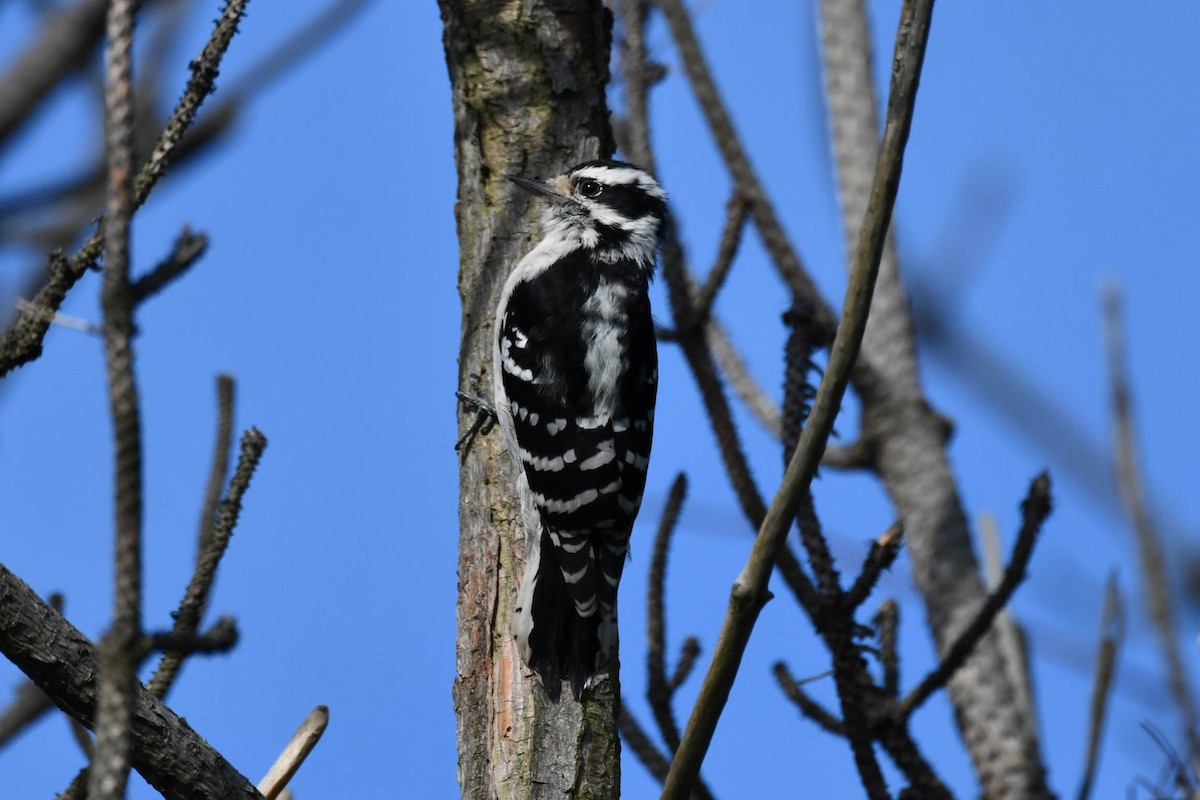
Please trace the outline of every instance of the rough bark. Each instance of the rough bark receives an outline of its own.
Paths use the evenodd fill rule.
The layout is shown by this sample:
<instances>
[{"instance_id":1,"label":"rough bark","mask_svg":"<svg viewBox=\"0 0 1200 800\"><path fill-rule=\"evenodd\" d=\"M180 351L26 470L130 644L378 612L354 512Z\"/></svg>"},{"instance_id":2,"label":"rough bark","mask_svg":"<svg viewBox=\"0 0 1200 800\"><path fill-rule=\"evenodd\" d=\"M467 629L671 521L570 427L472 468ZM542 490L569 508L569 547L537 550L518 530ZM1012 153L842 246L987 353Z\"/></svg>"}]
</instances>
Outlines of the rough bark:
<instances>
[{"instance_id":1,"label":"rough bark","mask_svg":"<svg viewBox=\"0 0 1200 800\"><path fill-rule=\"evenodd\" d=\"M927 617L941 654L976 614L987 594L971 544L968 524L945 450L946 426L923 396L916 358L914 328L899 271L895 246L890 236L885 247L855 382L862 402L862 436L872 445L875 463L903 523L917 584L927 606ZM1008 663L994 633L986 636L948 685L958 724L987 798L1049 798L1030 697L1019 690L1014 671L1024 666ZM823 0L821 10L830 114L848 252L853 253L880 145L870 58L870 43L863 0Z\"/></svg>"},{"instance_id":2,"label":"rough bark","mask_svg":"<svg viewBox=\"0 0 1200 800\"><path fill-rule=\"evenodd\" d=\"M94 724L97 693L95 646L17 577L0 564L0 650L67 714L89 728ZM131 760L135 769L168 800L210 800L214 798L262 798L253 785L178 716L137 683L134 692Z\"/></svg>"},{"instance_id":3,"label":"rough bark","mask_svg":"<svg viewBox=\"0 0 1200 800\"><path fill-rule=\"evenodd\" d=\"M463 313L458 388L469 395L490 395L494 308L507 273L530 248L537 225L526 195L504 179L509 174L549 178L577 163L613 153L605 98L612 20L600 0L508 1L440 0L446 57L452 86L459 191L456 211L460 249L459 288ZM618 685L616 679L602 680L577 703L566 692L558 704L551 703L519 656L508 628L526 553L514 469L499 435L476 436L461 456L457 674L453 691L457 722L459 780L463 798L613 798L619 795L619 745L616 724ZM462 414L459 426L465 431L473 415Z\"/></svg>"}]
</instances>

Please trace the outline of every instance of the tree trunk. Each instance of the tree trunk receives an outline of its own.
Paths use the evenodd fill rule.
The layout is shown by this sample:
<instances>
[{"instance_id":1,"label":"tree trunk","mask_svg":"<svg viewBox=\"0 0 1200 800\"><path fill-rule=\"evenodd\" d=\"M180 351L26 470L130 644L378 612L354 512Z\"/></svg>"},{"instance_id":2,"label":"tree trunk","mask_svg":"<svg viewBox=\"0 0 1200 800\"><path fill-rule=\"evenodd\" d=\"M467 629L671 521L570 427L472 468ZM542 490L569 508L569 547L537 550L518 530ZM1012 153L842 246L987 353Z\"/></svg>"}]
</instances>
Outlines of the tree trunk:
<instances>
[{"instance_id":1,"label":"tree trunk","mask_svg":"<svg viewBox=\"0 0 1200 800\"><path fill-rule=\"evenodd\" d=\"M494 308L506 276L532 245L537 225L526 195L504 179L509 174L549 178L582 161L611 155L613 148L605 96L611 38L611 16L599 0L514 1L440 0L446 57L452 86L458 182L459 287L463 314L458 388L468 395L490 396ZM498 432L466 444L460 462L460 523L457 676L453 689L459 754L458 776L463 797L472 800L519 798L616 798L619 794L619 745L616 724L618 685L616 674L587 691L581 705L567 693L554 705L518 656L509 626L526 555L513 465ZM459 426L465 432L474 415L463 414Z\"/></svg>"}]
</instances>

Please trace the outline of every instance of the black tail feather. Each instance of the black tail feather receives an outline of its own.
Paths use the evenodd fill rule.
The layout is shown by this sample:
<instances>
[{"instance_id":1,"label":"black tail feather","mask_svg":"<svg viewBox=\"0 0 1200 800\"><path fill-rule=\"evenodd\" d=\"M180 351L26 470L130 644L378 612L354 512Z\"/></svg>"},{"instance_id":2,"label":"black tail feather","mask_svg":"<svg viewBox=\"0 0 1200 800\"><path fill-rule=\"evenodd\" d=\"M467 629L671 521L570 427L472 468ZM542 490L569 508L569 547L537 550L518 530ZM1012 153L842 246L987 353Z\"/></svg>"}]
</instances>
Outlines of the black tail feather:
<instances>
[{"instance_id":1,"label":"black tail feather","mask_svg":"<svg viewBox=\"0 0 1200 800\"><path fill-rule=\"evenodd\" d=\"M560 698L562 681L569 679L573 696L579 700L588 679L595 673L599 646L599 611L586 619L579 617L562 575L549 534L542 532L541 556L531 607L533 626L529 636L530 658L529 666L540 676L548 696L556 703Z\"/></svg>"}]
</instances>

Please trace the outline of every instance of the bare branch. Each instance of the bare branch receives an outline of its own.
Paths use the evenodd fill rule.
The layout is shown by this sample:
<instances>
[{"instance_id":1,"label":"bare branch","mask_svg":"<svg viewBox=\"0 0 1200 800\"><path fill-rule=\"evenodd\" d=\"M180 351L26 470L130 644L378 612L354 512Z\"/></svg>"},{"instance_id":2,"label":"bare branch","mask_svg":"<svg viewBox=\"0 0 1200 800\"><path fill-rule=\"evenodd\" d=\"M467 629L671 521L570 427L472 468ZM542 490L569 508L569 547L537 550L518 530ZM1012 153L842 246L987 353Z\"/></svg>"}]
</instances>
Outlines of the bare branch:
<instances>
[{"instance_id":1,"label":"bare branch","mask_svg":"<svg viewBox=\"0 0 1200 800\"><path fill-rule=\"evenodd\" d=\"M192 75L179 102L159 138L153 152L134 179L132 213L141 206L173 160L183 134L191 125L203 101L214 89L219 65L243 15L247 0L227 0L210 38L197 59L191 63ZM53 315L59 308L67 293L86 272L95 266L104 244L102 228L93 233L69 261L59 253L52 253L48 267L50 275L47 283L32 299L33 310L21 314L0 337L0 377L41 355L42 342Z\"/></svg>"},{"instance_id":2,"label":"bare branch","mask_svg":"<svg viewBox=\"0 0 1200 800\"><path fill-rule=\"evenodd\" d=\"M760 528L766 508L749 468L711 353L715 324L710 324L707 336L693 335L689 330L680 342L685 357L696 381L718 444L724 466L744 514L755 529ZM651 76L645 66L645 57L642 31L631 32L635 21L644 22L644 10L626 9L625 23L627 30L624 50L628 112L626 130L628 139L624 147L631 157L653 172L655 168L655 159L649 143L646 91ZM663 274L676 321L688 318L694 306L695 282L687 268L676 225L670 230L662 252ZM815 603L815 590L790 547L784 547L778 557L779 572L802 606L810 609Z\"/></svg>"},{"instance_id":3,"label":"bare branch","mask_svg":"<svg viewBox=\"0 0 1200 800\"><path fill-rule=\"evenodd\" d=\"M228 471L233 442L234 400L236 384L232 375L217 375L216 386L218 418L209 475L202 503L197 538L197 563L202 560L212 539L217 517L218 507Z\"/></svg>"},{"instance_id":4,"label":"bare branch","mask_svg":"<svg viewBox=\"0 0 1200 800\"><path fill-rule=\"evenodd\" d=\"M229 652L237 643L239 636L235 621L231 617L223 616L205 633L177 633L173 631L148 635L142 648L144 651L163 650L188 654L209 654Z\"/></svg>"},{"instance_id":5,"label":"bare branch","mask_svg":"<svg viewBox=\"0 0 1200 800\"><path fill-rule=\"evenodd\" d=\"M671 539L677 523L687 491L686 475L679 472L671 487L656 536L650 564L647 600L647 671L648 675L647 698L668 750L673 753L679 745L679 731L671 705L674 691L667 678L664 654L666 633L664 604L663 600L666 568Z\"/></svg>"},{"instance_id":6,"label":"bare branch","mask_svg":"<svg viewBox=\"0 0 1200 800\"><path fill-rule=\"evenodd\" d=\"M88 796L94 800L117 800L124 797L129 772L133 708L139 655L137 645L141 632L142 565L141 558L142 492L142 450L139 399L134 369L133 336L133 301L129 284L131 216L134 208L133 195L134 102L132 76L132 47L136 0L113 0L108 9L104 97L107 174L107 223L103 232L106 257L102 297L105 351L115 455L115 600L112 624L99 645L99 688L95 725L96 737L89 769Z\"/></svg>"},{"instance_id":7,"label":"bare branch","mask_svg":"<svg viewBox=\"0 0 1200 800\"><path fill-rule=\"evenodd\" d=\"M763 388L750 372L748 367L734 346L728 334L717 318L711 316L704 328L707 344L720 369L726 376L733 391L753 415L774 439L780 439L782 425L779 404Z\"/></svg>"},{"instance_id":8,"label":"bare branch","mask_svg":"<svg viewBox=\"0 0 1200 800\"><path fill-rule=\"evenodd\" d=\"M882 573L891 567L899 553L903 538L903 526L897 521L873 542L858 578L846 594L844 601L848 609L855 609L865 601L877 583Z\"/></svg>"},{"instance_id":9,"label":"bare branch","mask_svg":"<svg viewBox=\"0 0 1200 800\"><path fill-rule=\"evenodd\" d=\"M898 604L892 599L882 602L875 618L875 624L879 648L879 658L883 671L882 687L887 698L894 700L898 699L900 679L897 644L898 640L899 610Z\"/></svg>"},{"instance_id":10,"label":"bare branch","mask_svg":"<svg viewBox=\"0 0 1200 800\"><path fill-rule=\"evenodd\" d=\"M1023 524L1017 538L1009 564L999 585L991 592L970 623L946 651L940 664L923 679L920 684L901 701L899 711L901 717L908 717L938 689L943 687L968 658L976 645L989 631L998 612L1005 606L1023 579L1041 528L1051 509L1050 481L1048 473L1043 472L1032 481L1027 498L1022 503Z\"/></svg>"},{"instance_id":11,"label":"bare branch","mask_svg":"<svg viewBox=\"0 0 1200 800\"><path fill-rule=\"evenodd\" d=\"M794 295L809 300L818 310L818 320L825 330L832 331L837 322L832 311L824 302L796 253L737 135L730 117L721 99L686 10L681 0L655 0L665 17L677 46L687 75L734 182L736 192L747 204L767 250L780 273L792 289Z\"/></svg>"},{"instance_id":12,"label":"bare branch","mask_svg":"<svg viewBox=\"0 0 1200 800\"><path fill-rule=\"evenodd\" d=\"M106 0L82 0L69 8L62 9L44 24L39 35L0 79L0 144L5 143L24 122L30 119L34 109L50 95L50 90L67 75L84 65L103 35L105 27Z\"/></svg>"},{"instance_id":13,"label":"bare branch","mask_svg":"<svg viewBox=\"0 0 1200 800\"><path fill-rule=\"evenodd\" d=\"M1090 707L1085 768L1077 795L1078 800L1088 800L1098 763L1099 747L1105 721L1108 702L1115 684L1117 658L1124 639L1124 606L1115 570L1110 574L1106 584L1101 623L1100 641L1097 652L1094 681Z\"/></svg>"},{"instance_id":14,"label":"bare branch","mask_svg":"<svg viewBox=\"0 0 1200 800\"><path fill-rule=\"evenodd\" d=\"M660 784L664 781L669 771L670 761L656 746L627 707L622 703L618 719L618 727L622 738L627 746ZM691 796L691 800L713 800L713 795L703 780L699 778Z\"/></svg>"},{"instance_id":15,"label":"bare branch","mask_svg":"<svg viewBox=\"0 0 1200 800\"><path fill-rule=\"evenodd\" d=\"M182 274L204 254L208 245L207 237L203 234L193 234L186 225L175 243L170 254L150 271L132 283L131 288L133 303L139 304L152 295L160 291Z\"/></svg>"},{"instance_id":16,"label":"bare branch","mask_svg":"<svg viewBox=\"0 0 1200 800\"><path fill-rule=\"evenodd\" d=\"M174 618L172 633L181 637L195 634L199 627L217 569L235 528L245 494L267 444L266 437L256 428L251 428L242 436L241 453L227 495L218 508L211 537L198 559L196 568ZM165 697L176 677L186 652L169 651L164 654L147 687L151 694L158 698Z\"/></svg>"},{"instance_id":17,"label":"bare branch","mask_svg":"<svg viewBox=\"0 0 1200 800\"><path fill-rule=\"evenodd\" d=\"M735 256L740 246L749 208L747 202L735 193L726 204L726 220L721 237L715 262L703 284L697 292L693 305L693 318L682 321L683 327L692 327L705 323L709 318L718 293L727 277Z\"/></svg>"},{"instance_id":18,"label":"bare branch","mask_svg":"<svg viewBox=\"0 0 1200 800\"><path fill-rule=\"evenodd\" d=\"M807 694L802 687L805 683L829 676L833 673L828 672L802 680L796 680L784 662L780 661L773 666L773 673L781 689L789 700L808 718L828 732L841 737L846 735L842 721Z\"/></svg>"},{"instance_id":19,"label":"bare branch","mask_svg":"<svg viewBox=\"0 0 1200 800\"><path fill-rule=\"evenodd\" d=\"M1014 617L1006 607L998 612L993 628L996 633L998 645L1004 655L1003 663L1017 697L1019 707L1027 709L1036 714L1033 692L1030 680L1029 661L1024 632ZM1004 566L998 529L993 515L985 513L980 515L978 529L982 547L985 574L989 591L995 591L1003 579ZM1029 720L1030 728L1037 730L1036 718Z\"/></svg>"},{"instance_id":20,"label":"bare branch","mask_svg":"<svg viewBox=\"0 0 1200 800\"><path fill-rule=\"evenodd\" d=\"M1170 596L1171 582L1163 554L1161 537L1147 507L1139 463L1131 410L1131 391L1126 361L1119 289L1110 286L1104 293L1104 310L1114 429L1114 466L1122 501L1133 527L1139 554L1143 591L1147 612L1157 633L1167 671L1169 692L1180 714L1184 736L1192 753L1200 752L1200 733L1197 728L1197 711L1192 690L1177 642L1177 624Z\"/></svg>"},{"instance_id":21,"label":"bare branch","mask_svg":"<svg viewBox=\"0 0 1200 800\"><path fill-rule=\"evenodd\" d=\"M258 783L258 791L268 800L275 800L281 793L319 741L329 723L329 708L324 705L318 705L303 721L265 777Z\"/></svg>"},{"instance_id":22,"label":"bare branch","mask_svg":"<svg viewBox=\"0 0 1200 800\"><path fill-rule=\"evenodd\" d=\"M86 726L93 726L96 713L96 650L93 644L9 570L0 564L0 651L55 701L63 711ZM131 757L135 769L168 800L210 800L215 797L256 799L257 790L179 716L135 683Z\"/></svg>"},{"instance_id":23,"label":"bare branch","mask_svg":"<svg viewBox=\"0 0 1200 800\"><path fill-rule=\"evenodd\" d=\"M763 523L747 564L732 589L730 604L714 656L664 789L664 798L685 798L702 762L763 602L767 578L802 495L811 481L827 441L861 343L882 249L899 183L903 152L911 122L932 12L931 0L911 0L902 7L885 132L868 209L861 231L841 321L830 354L829 363L795 453L784 476L783 483ZM667 17L678 40L682 29L691 27L680 4L672 0L663 7L674 7L674 18ZM755 194L744 193L754 201Z\"/></svg>"},{"instance_id":24,"label":"bare branch","mask_svg":"<svg viewBox=\"0 0 1200 800\"><path fill-rule=\"evenodd\" d=\"M40 689L31 682L23 682L18 687L11 703L0 714L0 749L5 746L54 707L53 701Z\"/></svg>"}]
</instances>

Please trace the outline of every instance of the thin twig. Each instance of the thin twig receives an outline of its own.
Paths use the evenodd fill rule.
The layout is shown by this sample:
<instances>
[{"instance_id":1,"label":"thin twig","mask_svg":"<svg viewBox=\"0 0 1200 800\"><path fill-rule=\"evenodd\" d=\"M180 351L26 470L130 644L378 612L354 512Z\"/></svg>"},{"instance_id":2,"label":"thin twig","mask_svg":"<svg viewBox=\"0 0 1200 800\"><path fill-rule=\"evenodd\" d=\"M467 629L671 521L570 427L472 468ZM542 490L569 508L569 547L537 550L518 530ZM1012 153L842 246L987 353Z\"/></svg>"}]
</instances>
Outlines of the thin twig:
<instances>
[{"instance_id":1,"label":"thin twig","mask_svg":"<svg viewBox=\"0 0 1200 800\"><path fill-rule=\"evenodd\" d=\"M697 637L691 636L686 638L681 647L675 670L667 682L667 688L673 692L686 681L694 669L701 651L700 643Z\"/></svg>"},{"instance_id":2,"label":"thin twig","mask_svg":"<svg viewBox=\"0 0 1200 800\"><path fill-rule=\"evenodd\" d=\"M137 647L141 626L142 567L141 563L142 467L141 424L132 345L133 327L133 303L130 288L130 220L134 209L133 192L134 102L132 76L132 48L136 0L113 0L108 9L104 92L105 146L107 169L107 223L103 232L106 258L102 296L105 350L115 454L115 599L112 625L99 644L99 682L94 744L88 779L88 796L94 800L117 800L124 797L129 772L133 708L136 684Z\"/></svg>"},{"instance_id":3,"label":"thin twig","mask_svg":"<svg viewBox=\"0 0 1200 800\"><path fill-rule=\"evenodd\" d=\"M734 584L728 610L710 667L677 753L663 795L665 799L686 797L704 758L765 596L766 582L796 510L801 495L809 486L830 433L861 343L885 237L899 183L904 148L909 133L932 11L932 0L912 0L904 3L897 41L886 127L868 209L859 238L842 316L830 354L828 365L795 453L784 476L783 483L763 523L745 568ZM679 2L670 0L663 7L675 7L672 31L691 27ZM747 193L757 206L757 196Z\"/></svg>"},{"instance_id":4,"label":"thin twig","mask_svg":"<svg viewBox=\"0 0 1200 800\"><path fill-rule=\"evenodd\" d=\"M52 700L32 682L26 681L18 686L12 701L0 714L0 748L6 746L20 733L28 728L54 707Z\"/></svg>"},{"instance_id":5,"label":"thin twig","mask_svg":"<svg viewBox=\"0 0 1200 800\"><path fill-rule=\"evenodd\" d=\"M1115 569L1110 574L1106 585L1101 622L1100 641L1096 658L1096 666L1090 707L1085 768L1077 795L1078 800L1088 800L1098 764L1100 742L1106 717L1107 704L1115 684L1117 657L1124 639L1124 609Z\"/></svg>"},{"instance_id":6,"label":"thin twig","mask_svg":"<svg viewBox=\"0 0 1200 800\"><path fill-rule=\"evenodd\" d=\"M210 541L198 560L196 567L180 605L174 616L172 634L180 636L195 635L204 612L217 568L235 528L245 494L267 444L266 437L255 428L251 428L242 436L240 456L225 499L220 503ZM147 686L150 693L160 699L164 697L173 683L186 653L178 651L169 651L164 654Z\"/></svg>"},{"instance_id":7,"label":"thin twig","mask_svg":"<svg viewBox=\"0 0 1200 800\"><path fill-rule=\"evenodd\" d=\"M105 27L106 0L86 0L59 11L43 25L38 36L9 67L0 81L0 143L4 143L22 125L32 118L34 109L52 94L50 90L67 75L85 64L95 45L102 37Z\"/></svg>"},{"instance_id":8,"label":"thin twig","mask_svg":"<svg viewBox=\"0 0 1200 800\"><path fill-rule=\"evenodd\" d=\"M670 761L659 749L650 738L637 720L631 713L627 706L621 704L618 715L618 729L625 744L660 784L664 781L669 771ZM691 796L692 800L713 800L713 795L703 780L699 778Z\"/></svg>"},{"instance_id":9,"label":"thin twig","mask_svg":"<svg viewBox=\"0 0 1200 800\"><path fill-rule=\"evenodd\" d=\"M228 471L233 444L234 402L236 385L234 376L223 374L216 377L217 423L209 474L203 498L197 536L197 564L203 559L213 535L218 507Z\"/></svg>"},{"instance_id":10,"label":"thin twig","mask_svg":"<svg viewBox=\"0 0 1200 800\"><path fill-rule=\"evenodd\" d=\"M874 621L878 643L878 656L883 672L882 688L886 697L893 700L898 699L900 682L899 659L897 647L898 637L899 615L898 605L894 600L888 599L881 604Z\"/></svg>"},{"instance_id":11,"label":"thin twig","mask_svg":"<svg viewBox=\"0 0 1200 800\"><path fill-rule=\"evenodd\" d=\"M688 335L679 343L696 381L718 444L724 466L744 514L755 529L760 527L766 508L752 475L733 421L731 410L703 336ZM630 157L651 171L655 171L655 157L649 146L646 87L650 78L645 68L626 71L626 85L628 94L627 131L629 140L624 147ZM675 320L686 319L692 313L695 284L688 271L678 236L678 224L669 229L662 251L663 275L668 287L668 294ZM778 556L779 572L801 605L807 608L815 608L815 591L791 549L786 547ZM626 65L645 64L644 41L640 32L634 38L626 38ZM624 23L629 26L632 20L644 20L644 15L632 10Z\"/></svg>"},{"instance_id":12,"label":"thin twig","mask_svg":"<svg viewBox=\"0 0 1200 800\"><path fill-rule=\"evenodd\" d=\"M774 439L780 439L782 426L781 413L778 402L768 394L751 373L745 361L734 346L727 332L716 317L710 317L704 329L707 344L721 371L727 377L730 387L754 417Z\"/></svg>"},{"instance_id":13,"label":"thin twig","mask_svg":"<svg viewBox=\"0 0 1200 800\"><path fill-rule=\"evenodd\" d=\"M677 524L687 492L687 482L685 473L679 473L672 484L655 539L649 570L647 602L647 667L648 679L646 695L657 724L669 751L673 753L679 744L679 730L671 705L674 692L668 681L664 656L666 633L664 601L665 574L671 539Z\"/></svg>"},{"instance_id":14,"label":"thin twig","mask_svg":"<svg viewBox=\"0 0 1200 800\"><path fill-rule=\"evenodd\" d=\"M231 617L225 616L220 618L214 626L204 633L177 633L173 631L146 636L143 651L161 650L187 654L211 654L228 652L237 644L239 636L236 624Z\"/></svg>"},{"instance_id":15,"label":"thin twig","mask_svg":"<svg viewBox=\"0 0 1200 800\"><path fill-rule=\"evenodd\" d=\"M968 658L978 643L989 631L998 612L1006 606L1013 593L1023 580L1040 530L1051 509L1050 480L1048 473L1043 472L1032 481L1028 494L1022 505L1023 522L1008 566L1000 583L989 595L971 621L946 651L939 665L924 678L901 702L898 708L901 718L907 718L936 691L943 687Z\"/></svg>"},{"instance_id":16,"label":"thin twig","mask_svg":"<svg viewBox=\"0 0 1200 800\"><path fill-rule=\"evenodd\" d=\"M832 311L824 302L787 236L736 132L709 69L687 12L681 0L654 0L666 19L682 59L684 68L735 185L738 195L746 201L765 246L780 273L796 295L810 301L818 311L818 320L825 330L832 331L837 322Z\"/></svg>"},{"instance_id":17,"label":"thin twig","mask_svg":"<svg viewBox=\"0 0 1200 800\"><path fill-rule=\"evenodd\" d=\"M193 234L186 225L175 243L170 254L150 271L132 283L131 290L134 304L139 304L152 295L160 291L182 274L203 255L208 245L208 238L203 234Z\"/></svg>"},{"instance_id":18,"label":"thin twig","mask_svg":"<svg viewBox=\"0 0 1200 800\"><path fill-rule=\"evenodd\" d=\"M786 664L781 661L775 663L772 670L777 682L787 698L808 718L828 732L838 736L845 736L845 730L842 721L812 698L802 688L802 684L830 676L830 671L801 681L794 678Z\"/></svg>"},{"instance_id":19,"label":"thin twig","mask_svg":"<svg viewBox=\"0 0 1200 800\"><path fill-rule=\"evenodd\" d=\"M268 800L275 800L283 790L319 741L329 722L329 708L324 705L318 705L309 714L298 728L266 775L258 784L258 791Z\"/></svg>"},{"instance_id":20,"label":"thin twig","mask_svg":"<svg viewBox=\"0 0 1200 800\"><path fill-rule=\"evenodd\" d=\"M1003 662L1017 697L1017 707L1036 711L1030 679L1031 674L1024 632L1006 607L998 612L994 626L998 644L1004 655ZM978 529L982 547L985 574L988 590L993 592L1003 579L1004 567L998 526L992 514L980 514ZM1035 717L1026 721L1031 736L1035 736L1039 728Z\"/></svg>"},{"instance_id":21,"label":"thin twig","mask_svg":"<svg viewBox=\"0 0 1200 800\"><path fill-rule=\"evenodd\" d=\"M693 318L683 321L684 327L694 327L708 321L718 293L724 284L741 243L746 220L749 214L749 206L739 195L734 194L726 204L726 219L714 264L703 284L698 290L693 305Z\"/></svg>"},{"instance_id":22,"label":"thin twig","mask_svg":"<svg viewBox=\"0 0 1200 800\"><path fill-rule=\"evenodd\" d=\"M1197 729L1197 711L1192 690L1177 642L1177 624L1170 596L1171 584L1163 553L1161 536L1147 506L1139 462L1131 409L1132 388L1129 381L1122 320L1120 292L1114 285L1105 290L1103 301L1114 428L1114 467L1122 501L1134 529L1139 555L1144 599L1147 611L1157 633L1167 671L1169 692L1180 715L1185 739L1192 753L1200 753L1200 733Z\"/></svg>"},{"instance_id":23,"label":"thin twig","mask_svg":"<svg viewBox=\"0 0 1200 800\"><path fill-rule=\"evenodd\" d=\"M903 538L903 525L897 521L873 542L858 578L846 594L844 599L847 609L855 609L863 603L874 589L882 573L891 567L899 553Z\"/></svg>"},{"instance_id":24,"label":"thin twig","mask_svg":"<svg viewBox=\"0 0 1200 800\"><path fill-rule=\"evenodd\" d=\"M219 65L237 28L249 0L227 0L211 36L199 56L191 65L192 73L182 97L163 130L151 155L143 165L134 181L131 214L141 206L173 160L183 134L192 124L201 105L214 89ZM103 223L68 261L59 253L51 253L48 269L49 277L46 285L30 300L36 311L23 312L0 337L0 377L38 357L53 314L59 309L68 292L81 277L96 264L104 245Z\"/></svg>"},{"instance_id":25,"label":"thin twig","mask_svg":"<svg viewBox=\"0 0 1200 800\"><path fill-rule=\"evenodd\" d=\"M35 315L42 315L55 325L93 335L103 335L103 327L89 320L74 316L61 313L48 313L24 298L19 297L14 300L14 305L18 311L25 312Z\"/></svg>"}]
</instances>

